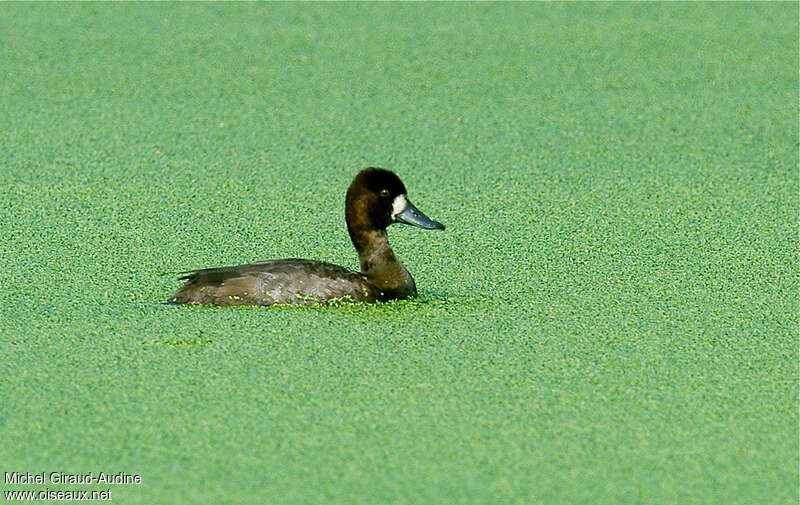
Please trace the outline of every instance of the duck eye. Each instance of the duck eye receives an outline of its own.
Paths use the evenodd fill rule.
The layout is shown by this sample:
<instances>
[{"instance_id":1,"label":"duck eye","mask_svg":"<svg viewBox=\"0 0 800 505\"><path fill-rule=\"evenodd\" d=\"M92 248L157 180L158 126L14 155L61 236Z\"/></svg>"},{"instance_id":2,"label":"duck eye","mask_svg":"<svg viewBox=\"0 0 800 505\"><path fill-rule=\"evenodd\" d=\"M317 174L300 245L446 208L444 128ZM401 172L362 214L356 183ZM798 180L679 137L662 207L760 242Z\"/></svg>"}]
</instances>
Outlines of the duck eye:
<instances>
[{"instance_id":1,"label":"duck eye","mask_svg":"<svg viewBox=\"0 0 800 505\"><path fill-rule=\"evenodd\" d=\"M388 197L390 193L388 189L382 189L380 192L380 196L383 197Z\"/></svg>"}]
</instances>

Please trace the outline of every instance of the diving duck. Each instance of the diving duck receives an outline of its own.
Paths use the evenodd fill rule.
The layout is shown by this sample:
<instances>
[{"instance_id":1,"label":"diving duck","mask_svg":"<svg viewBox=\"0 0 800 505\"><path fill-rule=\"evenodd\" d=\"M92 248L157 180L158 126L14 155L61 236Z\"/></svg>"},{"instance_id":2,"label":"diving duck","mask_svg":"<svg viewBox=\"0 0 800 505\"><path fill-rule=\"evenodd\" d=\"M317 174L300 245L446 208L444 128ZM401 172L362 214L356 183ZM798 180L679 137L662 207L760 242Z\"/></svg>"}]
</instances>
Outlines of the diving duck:
<instances>
[{"instance_id":1,"label":"diving duck","mask_svg":"<svg viewBox=\"0 0 800 505\"><path fill-rule=\"evenodd\" d=\"M415 282L409 272L396 257L388 241L386 230L392 223L402 223L430 230L444 230L444 225L427 217L409 201L405 187L399 177L389 170L371 167L358 173L346 191L345 214L348 232L359 257L361 268L359 272L325 262L303 259L288 259L261 261L244 265L187 271L180 279L187 281L167 302L179 304L201 304L225 306L246 305L302 304L323 304L339 300L365 302L382 302L410 297L417 294Z\"/></svg>"}]
</instances>

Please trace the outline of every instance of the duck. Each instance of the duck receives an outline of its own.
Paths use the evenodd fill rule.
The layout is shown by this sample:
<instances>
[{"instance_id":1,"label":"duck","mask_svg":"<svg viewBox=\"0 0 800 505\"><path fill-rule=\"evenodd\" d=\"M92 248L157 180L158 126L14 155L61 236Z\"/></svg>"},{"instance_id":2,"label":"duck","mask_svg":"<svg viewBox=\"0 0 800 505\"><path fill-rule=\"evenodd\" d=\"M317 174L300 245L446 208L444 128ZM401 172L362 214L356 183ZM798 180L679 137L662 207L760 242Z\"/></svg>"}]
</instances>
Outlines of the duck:
<instances>
[{"instance_id":1,"label":"duck","mask_svg":"<svg viewBox=\"0 0 800 505\"><path fill-rule=\"evenodd\" d=\"M429 218L411 203L407 195L406 187L398 176L390 170L376 167L369 167L359 172L352 181L347 191L345 201L345 217L348 233L359 258L361 270L355 271L327 262L296 258L261 261L242 265L184 271L179 279L186 283L166 301L171 304L232 306L247 305L301 305L328 304L341 301L374 303L416 297L417 289L413 277L398 259L389 243L386 230L391 224L400 223L428 230L445 230L445 225Z\"/></svg>"}]
</instances>

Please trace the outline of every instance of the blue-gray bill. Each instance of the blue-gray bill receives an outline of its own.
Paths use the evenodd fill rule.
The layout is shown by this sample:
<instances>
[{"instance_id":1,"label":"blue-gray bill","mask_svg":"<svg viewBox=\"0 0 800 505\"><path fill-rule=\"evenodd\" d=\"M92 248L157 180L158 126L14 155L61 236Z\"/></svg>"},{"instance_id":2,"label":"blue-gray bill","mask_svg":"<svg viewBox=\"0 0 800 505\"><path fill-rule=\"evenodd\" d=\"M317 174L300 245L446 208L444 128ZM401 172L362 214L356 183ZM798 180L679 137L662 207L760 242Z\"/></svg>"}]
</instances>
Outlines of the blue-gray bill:
<instances>
[{"instance_id":1,"label":"blue-gray bill","mask_svg":"<svg viewBox=\"0 0 800 505\"><path fill-rule=\"evenodd\" d=\"M412 204L408 201L406 206L400 213L395 216L395 221L425 229L440 230L444 230L445 226L441 222L434 221L429 218Z\"/></svg>"}]
</instances>

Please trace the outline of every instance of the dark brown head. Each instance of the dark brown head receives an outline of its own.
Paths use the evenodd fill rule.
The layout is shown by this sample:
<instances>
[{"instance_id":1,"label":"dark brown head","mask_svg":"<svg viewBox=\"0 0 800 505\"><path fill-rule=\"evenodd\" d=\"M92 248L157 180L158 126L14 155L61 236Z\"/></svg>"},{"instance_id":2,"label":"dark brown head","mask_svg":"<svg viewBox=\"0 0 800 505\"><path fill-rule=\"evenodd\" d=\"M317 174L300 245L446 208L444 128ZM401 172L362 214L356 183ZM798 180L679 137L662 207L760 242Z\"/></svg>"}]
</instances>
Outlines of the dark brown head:
<instances>
[{"instance_id":1,"label":"dark brown head","mask_svg":"<svg viewBox=\"0 0 800 505\"><path fill-rule=\"evenodd\" d=\"M347 192L346 201L346 218L351 237L354 230L385 230L389 225L397 222L419 227L425 229L433 229L444 230L444 224L431 220L415 207L408 200L404 184L393 172L379 168L370 167L362 171L354 178Z\"/></svg>"}]
</instances>

